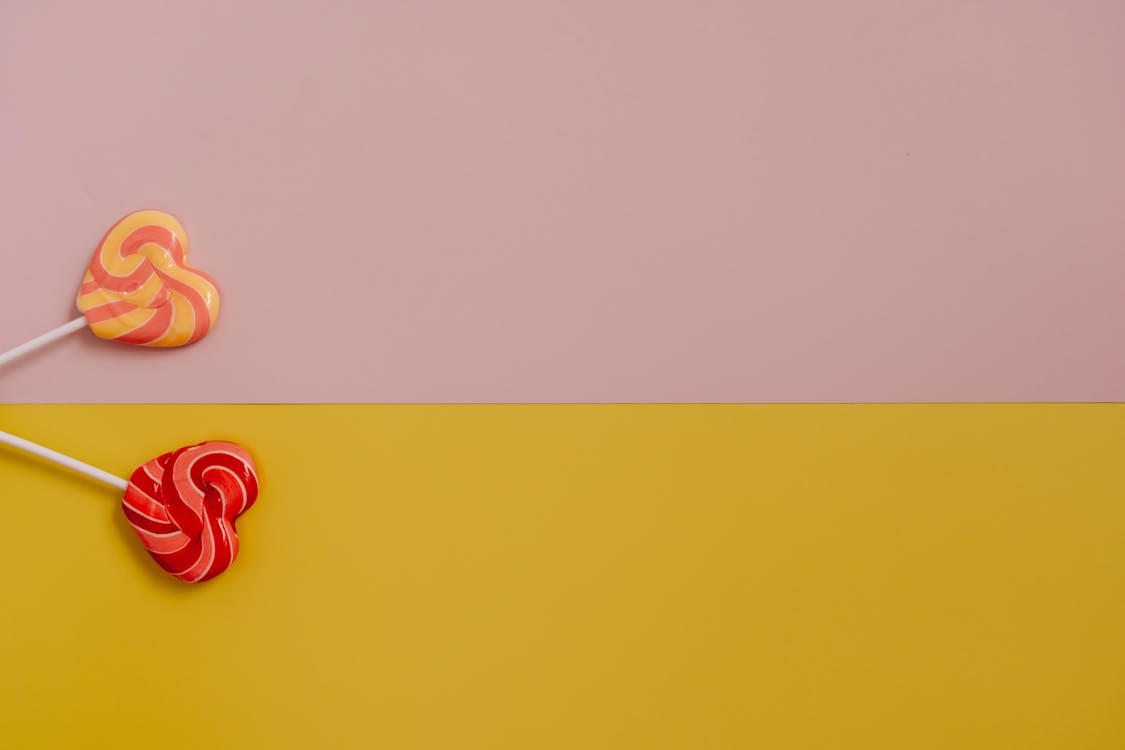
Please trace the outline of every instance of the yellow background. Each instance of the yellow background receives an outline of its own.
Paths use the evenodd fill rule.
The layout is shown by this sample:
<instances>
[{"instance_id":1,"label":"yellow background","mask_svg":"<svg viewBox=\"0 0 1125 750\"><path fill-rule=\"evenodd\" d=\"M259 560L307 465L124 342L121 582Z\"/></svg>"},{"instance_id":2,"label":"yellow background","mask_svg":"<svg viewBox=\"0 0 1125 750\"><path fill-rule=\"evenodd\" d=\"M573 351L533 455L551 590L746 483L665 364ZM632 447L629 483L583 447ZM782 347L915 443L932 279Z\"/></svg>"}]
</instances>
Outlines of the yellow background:
<instances>
[{"instance_id":1,"label":"yellow background","mask_svg":"<svg viewBox=\"0 0 1125 750\"><path fill-rule=\"evenodd\" d=\"M4 587L0 647L0 745L81 747L692 748L1125 748L1125 407L1112 405L674 406L0 406L0 427L125 474L156 453L203 439L232 439L251 447L262 474L262 497L239 523L244 549L232 570L195 588L167 577L150 561L125 523L113 491L0 448Z\"/></svg>"}]
</instances>

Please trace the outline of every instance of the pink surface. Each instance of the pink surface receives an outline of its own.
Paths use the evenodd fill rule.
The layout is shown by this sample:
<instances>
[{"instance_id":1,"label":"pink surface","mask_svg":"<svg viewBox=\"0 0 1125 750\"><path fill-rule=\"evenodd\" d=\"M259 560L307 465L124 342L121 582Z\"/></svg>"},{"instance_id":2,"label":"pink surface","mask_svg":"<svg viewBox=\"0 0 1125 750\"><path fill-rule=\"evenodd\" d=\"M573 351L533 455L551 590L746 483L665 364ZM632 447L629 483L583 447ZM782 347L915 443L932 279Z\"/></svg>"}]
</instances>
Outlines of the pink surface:
<instances>
[{"instance_id":1,"label":"pink surface","mask_svg":"<svg viewBox=\"0 0 1125 750\"><path fill-rule=\"evenodd\" d=\"M199 345L178 351L125 350L83 333L0 373L2 401L590 401L1125 400L1125 6L1118 2L652 2L54 3L26 1L0 5L0 212L4 229L0 349L71 318L72 296L90 252L109 224L135 207L165 207L185 222L196 263L219 279L225 304L216 331Z\"/></svg>"}]
</instances>

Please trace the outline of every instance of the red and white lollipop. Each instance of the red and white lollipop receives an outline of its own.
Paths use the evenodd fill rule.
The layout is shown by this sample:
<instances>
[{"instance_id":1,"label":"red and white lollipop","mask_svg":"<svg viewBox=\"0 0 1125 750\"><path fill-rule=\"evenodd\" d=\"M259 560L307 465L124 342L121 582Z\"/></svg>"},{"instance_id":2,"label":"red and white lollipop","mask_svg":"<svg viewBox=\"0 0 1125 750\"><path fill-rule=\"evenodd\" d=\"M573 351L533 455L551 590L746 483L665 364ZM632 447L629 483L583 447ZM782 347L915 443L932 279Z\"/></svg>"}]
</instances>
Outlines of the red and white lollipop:
<instances>
[{"instance_id":1,"label":"red and white lollipop","mask_svg":"<svg viewBox=\"0 0 1125 750\"><path fill-rule=\"evenodd\" d=\"M164 454L138 467L127 480L63 454L0 430L0 442L54 462L123 491L122 507L126 517L149 553L160 567L178 579L192 583L206 581L222 573L234 562L240 548L234 521L256 501L259 487L257 470L250 454L238 444L220 441L209 441Z\"/></svg>"}]
</instances>

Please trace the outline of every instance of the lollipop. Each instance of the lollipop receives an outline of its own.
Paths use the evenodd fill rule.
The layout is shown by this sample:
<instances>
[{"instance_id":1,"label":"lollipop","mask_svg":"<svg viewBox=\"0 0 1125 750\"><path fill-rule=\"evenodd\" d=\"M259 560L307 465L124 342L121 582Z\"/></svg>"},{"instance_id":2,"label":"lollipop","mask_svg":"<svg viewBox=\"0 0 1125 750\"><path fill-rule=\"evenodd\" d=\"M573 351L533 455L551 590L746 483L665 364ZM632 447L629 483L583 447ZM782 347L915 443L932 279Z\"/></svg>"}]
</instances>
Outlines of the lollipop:
<instances>
[{"instance_id":1,"label":"lollipop","mask_svg":"<svg viewBox=\"0 0 1125 750\"><path fill-rule=\"evenodd\" d=\"M77 294L77 307L83 315L0 355L0 365L87 326L97 337L128 344L153 347L175 347L194 343L207 334L216 322L219 310L219 293L211 277L187 265L188 238L182 226L172 215L156 210L142 210L127 215L111 227L95 250Z\"/></svg>"},{"instance_id":2,"label":"lollipop","mask_svg":"<svg viewBox=\"0 0 1125 750\"><path fill-rule=\"evenodd\" d=\"M223 572L233 563L240 547L234 521L255 502L258 494L258 476L252 457L244 448L229 442L211 441L185 447L150 460L135 470L129 481L45 447L1 431L0 442L57 463L124 491L122 506L126 517L149 553L160 567L180 580L193 583L209 580Z\"/></svg>"}]
</instances>

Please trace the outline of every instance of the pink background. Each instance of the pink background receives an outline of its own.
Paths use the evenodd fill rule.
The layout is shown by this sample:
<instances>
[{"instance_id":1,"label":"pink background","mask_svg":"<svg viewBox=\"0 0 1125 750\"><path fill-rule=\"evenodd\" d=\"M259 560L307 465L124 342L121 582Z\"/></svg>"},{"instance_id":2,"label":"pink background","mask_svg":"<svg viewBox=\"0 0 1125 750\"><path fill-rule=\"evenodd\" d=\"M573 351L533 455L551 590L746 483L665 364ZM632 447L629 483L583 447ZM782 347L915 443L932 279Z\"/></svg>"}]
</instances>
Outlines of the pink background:
<instances>
[{"instance_id":1,"label":"pink background","mask_svg":"<svg viewBox=\"0 0 1125 750\"><path fill-rule=\"evenodd\" d=\"M129 350L79 334L0 373L0 401L727 401L1125 400L1125 5L1120 2L772 2L684 0L675 2L144 2L57 3L6 0L0 7L0 216L4 230L0 349L65 321L88 254L109 224L135 207L166 207L187 225L196 264L218 277L226 303L216 332L197 346L173 352Z\"/></svg>"}]
</instances>

